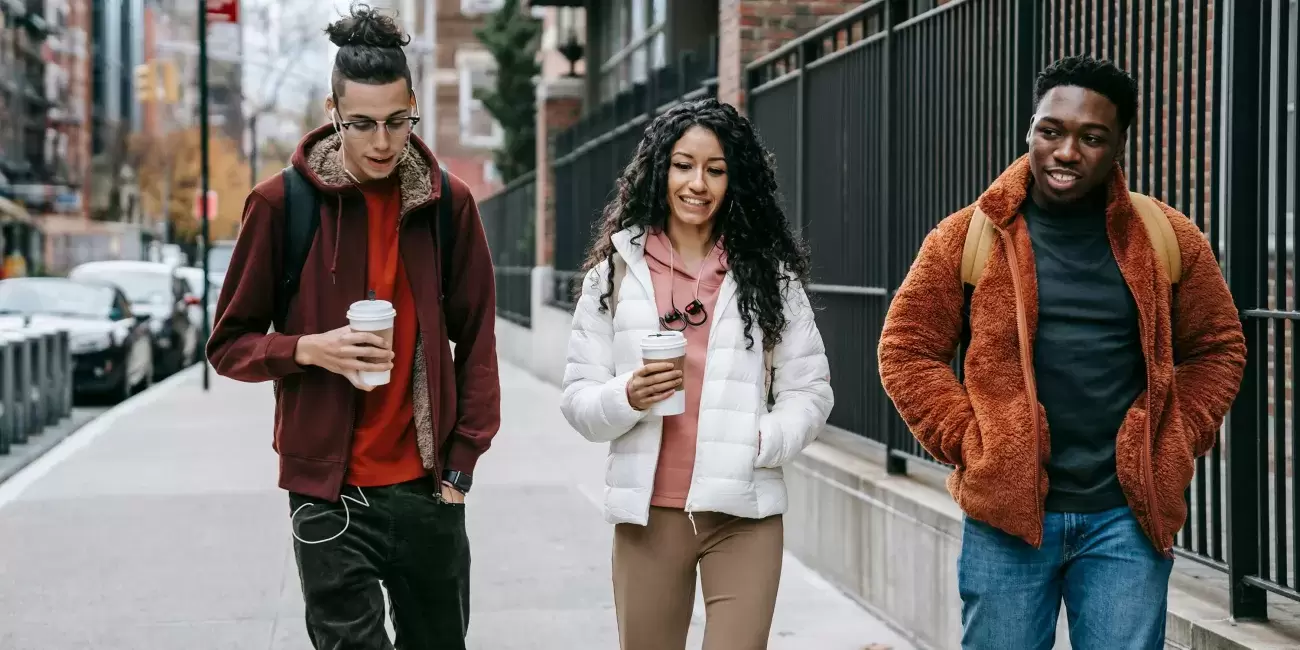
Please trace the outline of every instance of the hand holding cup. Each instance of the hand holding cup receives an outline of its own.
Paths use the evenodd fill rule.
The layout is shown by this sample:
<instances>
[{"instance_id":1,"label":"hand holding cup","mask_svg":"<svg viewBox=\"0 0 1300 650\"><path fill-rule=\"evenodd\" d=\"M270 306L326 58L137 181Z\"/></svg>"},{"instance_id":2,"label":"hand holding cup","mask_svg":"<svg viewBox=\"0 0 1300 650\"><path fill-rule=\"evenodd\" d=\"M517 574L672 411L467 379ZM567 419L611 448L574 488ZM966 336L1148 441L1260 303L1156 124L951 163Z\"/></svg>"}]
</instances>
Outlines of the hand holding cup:
<instances>
[{"instance_id":1,"label":"hand holding cup","mask_svg":"<svg viewBox=\"0 0 1300 650\"><path fill-rule=\"evenodd\" d=\"M643 366L636 370L627 385L628 400L632 407L640 412L672 396L683 383L683 373L674 362L654 362Z\"/></svg>"},{"instance_id":2,"label":"hand holding cup","mask_svg":"<svg viewBox=\"0 0 1300 650\"><path fill-rule=\"evenodd\" d=\"M640 343L643 365L634 374L628 385L628 399L633 408L639 410L649 409L652 414L664 416L678 415L684 412L686 404L685 398L684 377L687 343L683 334L674 330L647 334Z\"/></svg>"},{"instance_id":3,"label":"hand holding cup","mask_svg":"<svg viewBox=\"0 0 1300 650\"><path fill-rule=\"evenodd\" d=\"M374 333L353 331L348 325L328 332L300 337L294 360L300 365L313 365L348 378L351 383L360 390L369 391L374 387L361 381L361 373L384 373L390 371L393 365L393 353L385 338Z\"/></svg>"}]
</instances>

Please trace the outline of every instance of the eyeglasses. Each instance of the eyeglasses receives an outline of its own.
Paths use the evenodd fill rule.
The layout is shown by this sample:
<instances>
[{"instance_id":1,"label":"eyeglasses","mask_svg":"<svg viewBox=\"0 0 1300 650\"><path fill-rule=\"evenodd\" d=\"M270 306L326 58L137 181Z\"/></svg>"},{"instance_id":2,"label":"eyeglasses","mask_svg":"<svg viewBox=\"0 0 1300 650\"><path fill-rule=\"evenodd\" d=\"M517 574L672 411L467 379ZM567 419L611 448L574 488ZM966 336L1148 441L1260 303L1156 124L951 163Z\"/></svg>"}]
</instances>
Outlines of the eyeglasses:
<instances>
[{"instance_id":1,"label":"eyeglasses","mask_svg":"<svg viewBox=\"0 0 1300 650\"><path fill-rule=\"evenodd\" d=\"M370 139L377 133L381 123L386 132L391 136L400 138L406 136L421 119L417 116L390 118L383 121L377 121L370 119L355 120L339 124L347 136L353 139Z\"/></svg>"}]
</instances>

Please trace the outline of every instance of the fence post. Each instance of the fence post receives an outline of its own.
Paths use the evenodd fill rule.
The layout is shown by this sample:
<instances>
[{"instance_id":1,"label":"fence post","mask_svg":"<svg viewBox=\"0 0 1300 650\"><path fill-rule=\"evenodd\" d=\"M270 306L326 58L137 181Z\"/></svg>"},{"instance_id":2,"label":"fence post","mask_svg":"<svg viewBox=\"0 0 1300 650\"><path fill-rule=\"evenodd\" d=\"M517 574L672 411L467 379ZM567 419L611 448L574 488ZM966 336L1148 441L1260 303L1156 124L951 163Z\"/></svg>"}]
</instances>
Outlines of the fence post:
<instances>
[{"instance_id":1,"label":"fence post","mask_svg":"<svg viewBox=\"0 0 1300 650\"><path fill-rule=\"evenodd\" d=\"M1040 54L1043 50L1042 41L1046 36L1046 30L1039 28L1041 6L1039 0L1017 0L1017 27L1014 98L1012 107L1015 127L1028 133L1036 108L1034 104L1034 85L1038 72ZM1028 152L1028 143L1022 138L1016 138L1017 157Z\"/></svg>"},{"instance_id":2,"label":"fence post","mask_svg":"<svg viewBox=\"0 0 1300 650\"><path fill-rule=\"evenodd\" d=\"M1227 19L1219 33L1228 54L1226 70L1215 70L1216 83L1228 82L1224 115L1228 131L1226 155L1220 166L1223 182L1224 223L1227 229L1228 285L1240 312L1261 307L1260 227L1259 221L1265 213L1259 209L1260 140L1266 120L1260 120L1260 79L1261 51L1268 39L1261 32L1261 4L1256 0L1233 0L1217 18ZM1262 330L1268 322L1263 318L1244 317L1243 322L1248 361L1240 390L1227 419L1227 554L1230 584L1230 615L1237 620L1266 620L1266 590L1246 582L1246 578L1258 575L1261 562L1261 545L1268 543L1259 537L1262 513L1260 509L1261 461L1260 457L1261 411L1264 405Z\"/></svg>"},{"instance_id":3,"label":"fence post","mask_svg":"<svg viewBox=\"0 0 1300 650\"><path fill-rule=\"evenodd\" d=\"M801 237L806 237L804 201L806 182L806 175L807 103L806 63L808 58L808 43L802 43L795 50L795 64L798 68L799 74L795 81L796 89L795 128L797 129L795 140L795 181L793 210L794 226L795 232Z\"/></svg>"},{"instance_id":4,"label":"fence post","mask_svg":"<svg viewBox=\"0 0 1300 650\"><path fill-rule=\"evenodd\" d=\"M892 176L890 172L893 154L892 138L893 128L893 116L892 105L896 97L893 84L894 74L894 28L899 18L897 2L891 1L884 4L883 23L885 34L882 45L880 108L881 112L880 127L879 167L880 173L880 213L883 217L881 241L882 251L881 257L888 260L897 255L910 255L912 251L897 251L890 234L890 216L894 214L892 208ZM899 438L912 435L906 427L897 426L897 416L891 412L886 420L879 425L885 427L885 467L888 474L905 475L908 471L908 461L906 455L898 452ZM890 278L888 270L898 266L891 263L885 270L891 297L903 278ZM874 348L869 350L867 354L874 354Z\"/></svg>"}]
</instances>

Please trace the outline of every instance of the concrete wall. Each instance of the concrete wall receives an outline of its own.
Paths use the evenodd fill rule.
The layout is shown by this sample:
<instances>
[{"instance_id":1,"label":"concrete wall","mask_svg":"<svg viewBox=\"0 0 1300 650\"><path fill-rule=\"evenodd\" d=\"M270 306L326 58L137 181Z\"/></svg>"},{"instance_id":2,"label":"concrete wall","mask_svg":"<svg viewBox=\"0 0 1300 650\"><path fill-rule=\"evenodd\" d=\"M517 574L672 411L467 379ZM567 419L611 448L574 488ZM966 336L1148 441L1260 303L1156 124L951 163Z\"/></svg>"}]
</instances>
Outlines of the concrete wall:
<instances>
[{"instance_id":1,"label":"concrete wall","mask_svg":"<svg viewBox=\"0 0 1300 650\"><path fill-rule=\"evenodd\" d=\"M791 502L785 524L787 548L814 570L895 627L911 635L914 643L930 648L957 648L960 640L960 601L957 594L955 569L961 541L961 514L955 503L945 495L908 477L891 477L885 473L883 464L835 444L833 440L822 439L810 446L794 464L784 469Z\"/></svg>"},{"instance_id":2,"label":"concrete wall","mask_svg":"<svg viewBox=\"0 0 1300 650\"><path fill-rule=\"evenodd\" d=\"M943 487L943 469L918 462L911 463L906 477L885 473L883 449L860 435L828 427L797 461L785 468L790 504L785 523L786 547L800 560L922 648L943 650L960 648L960 604L956 570L962 535L962 513ZM1166 647L1203 649L1300 648L1300 603L1272 596L1268 623L1232 622L1227 611L1226 575L1180 559L1171 582ZM551 268L536 268L533 273L532 329L497 318L497 334L501 358L551 383L561 383L572 316L568 311L545 305L551 286ZM1064 610L1059 617L1056 649L1070 648Z\"/></svg>"},{"instance_id":3,"label":"concrete wall","mask_svg":"<svg viewBox=\"0 0 1300 650\"><path fill-rule=\"evenodd\" d=\"M562 381L568 341L572 323L571 312L548 305L552 282L552 269L548 267L533 268L532 283L531 328L526 328L498 317L496 331L499 353L502 359L527 370L535 376L558 386Z\"/></svg>"}]
</instances>

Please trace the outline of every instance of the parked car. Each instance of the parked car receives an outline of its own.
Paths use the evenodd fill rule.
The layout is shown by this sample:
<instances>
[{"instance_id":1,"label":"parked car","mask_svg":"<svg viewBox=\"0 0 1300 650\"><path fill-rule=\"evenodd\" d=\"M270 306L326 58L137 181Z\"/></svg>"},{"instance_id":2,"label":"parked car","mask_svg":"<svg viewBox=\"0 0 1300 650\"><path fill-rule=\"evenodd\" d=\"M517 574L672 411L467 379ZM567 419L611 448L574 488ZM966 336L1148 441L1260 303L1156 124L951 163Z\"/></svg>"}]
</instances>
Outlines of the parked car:
<instances>
[{"instance_id":1,"label":"parked car","mask_svg":"<svg viewBox=\"0 0 1300 650\"><path fill-rule=\"evenodd\" d=\"M202 294L204 290L202 268L184 266L176 268L177 272L186 282L190 293L199 300L191 308L190 317L201 333L202 329L202 310L201 306ZM209 300L207 311L209 328L214 324L217 298L220 292L223 277L212 272L209 276L210 283Z\"/></svg>"},{"instance_id":2,"label":"parked car","mask_svg":"<svg viewBox=\"0 0 1300 650\"><path fill-rule=\"evenodd\" d=\"M235 244L235 240L215 240L208 251L208 265L210 274L218 279L219 286L227 271L233 252ZM201 256L196 262L196 266L202 266Z\"/></svg>"},{"instance_id":3,"label":"parked car","mask_svg":"<svg viewBox=\"0 0 1300 650\"><path fill-rule=\"evenodd\" d=\"M73 378L74 391L79 394L103 394L123 399L151 384L153 372L153 347L147 314L135 315L123 291L111 285L78 282L62 278L17 278L0 281L0 329L42 325L69 331L70 350L75 366Z\"/></svg>"},{"instance_id":4,"label":"parked car","mask_svg":"<svg viewBox=\"0 0 1300 650\"><path fill-rule=\"evenodd\" d=\"M191 293L186 282L176 271L176 267L165 263L123 260L86 262L74 268L67 277L74 280L112 283L119 287L126 296L134 313L149 315L149 323L154 343L154 368L156 377L167 376L195 362L197 358L199 325L190 317L190 307L199 304L199 298Z\"/></svg>"}]
</instances>

